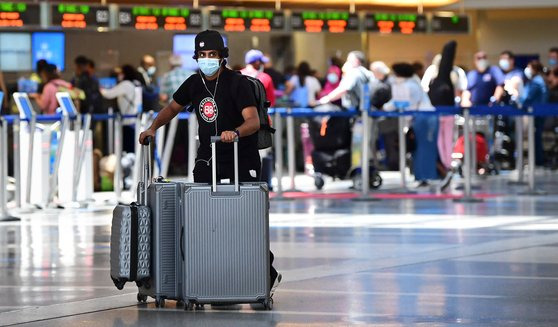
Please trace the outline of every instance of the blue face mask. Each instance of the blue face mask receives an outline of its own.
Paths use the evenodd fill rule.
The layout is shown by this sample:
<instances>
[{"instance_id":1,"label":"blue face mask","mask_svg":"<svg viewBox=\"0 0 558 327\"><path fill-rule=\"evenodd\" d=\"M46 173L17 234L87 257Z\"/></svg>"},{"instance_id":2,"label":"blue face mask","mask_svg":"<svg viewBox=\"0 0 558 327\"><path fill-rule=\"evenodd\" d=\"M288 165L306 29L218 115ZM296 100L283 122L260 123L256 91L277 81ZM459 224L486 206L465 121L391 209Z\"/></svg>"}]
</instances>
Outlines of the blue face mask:
<instances>
[{"instance_id":1,"label":"blue face mask","mask_svg":"<svg viewBox=\"0 0 558 327\"><path fill-rule=\"evenodd\" d=\"M202 58L198 59L198 64L200 69L204 75L208 76L212 76L216 74L220 67L220 61L219 59L207 58Z\"/></svg>"},{"instance_id":2,"label":"blue face mask","mask_svg":"<svg viewBox=\"0 0 558 327\"><path fill-rule=\"evenodd\" d=\"M339 80L338 76L334 73L330 73L327 75L327 79L330 84L336 84Z\"/></svg>"},{"instance_id":3,"label":"blue face mask","mask_svg":"<svg viewBox=\"0 0 558 327\"><path fill-rule=\"evenodd\" d=\"M554 59L555 58L550 58L548 62L550 67L553 67L558 65L558 60Z\"/></svg>"},{"instance_id":4,"label":"blue face mask","mask_svg":"<svg viewBox=\"0 0 558 327\"><path fill-rule=\"evenodd\" d=\"M499 64L500 68L504 71L506 72L510 70L511 66L511 64L509 60L504 59L500 59Z\"/></svg>"}]
</instances>

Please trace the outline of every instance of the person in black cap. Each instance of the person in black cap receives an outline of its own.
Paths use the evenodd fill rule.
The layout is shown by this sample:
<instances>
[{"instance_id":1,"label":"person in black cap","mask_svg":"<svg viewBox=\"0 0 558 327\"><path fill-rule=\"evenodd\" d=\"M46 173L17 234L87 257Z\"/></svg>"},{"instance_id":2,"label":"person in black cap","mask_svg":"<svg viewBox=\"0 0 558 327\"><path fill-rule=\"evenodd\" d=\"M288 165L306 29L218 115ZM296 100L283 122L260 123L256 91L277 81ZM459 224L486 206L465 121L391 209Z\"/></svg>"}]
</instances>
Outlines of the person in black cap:
<instances>
[{"instance_id":1,"label":"person in black cap","mask_svg":"<svg viewBox=\"0 0 558 327\"><path fill-rule=\"evenodd\" d=\"M238 73L226 68L226 59L229 53L229 48L225 47L223 39L219 32L211 30L207 30L198 34L195 39L195 53L193 58L199 63L199 73L191 76L185 81L173 95L173 101L160 111L157 117L148 129L140 134L140 143L144 142L145 138L149 136L153 137L157 129L171 121L183 108L187 107L196 114L199 124L198 132L200 145L197 152L196 162L193 173L195 183L211 183L211 136L220 136L222 143L217 147L218 167L217 178L234 180L233 147L232 143L237 136L239 137L239 182L260 181L261 163L257 143L257 131L261 128L254 94L248 80ZM275 286L281 280L281 276L271 265L271 284ZM270 254L271 264L273 261L273 254Z\"/></svg>"}]
</instances>

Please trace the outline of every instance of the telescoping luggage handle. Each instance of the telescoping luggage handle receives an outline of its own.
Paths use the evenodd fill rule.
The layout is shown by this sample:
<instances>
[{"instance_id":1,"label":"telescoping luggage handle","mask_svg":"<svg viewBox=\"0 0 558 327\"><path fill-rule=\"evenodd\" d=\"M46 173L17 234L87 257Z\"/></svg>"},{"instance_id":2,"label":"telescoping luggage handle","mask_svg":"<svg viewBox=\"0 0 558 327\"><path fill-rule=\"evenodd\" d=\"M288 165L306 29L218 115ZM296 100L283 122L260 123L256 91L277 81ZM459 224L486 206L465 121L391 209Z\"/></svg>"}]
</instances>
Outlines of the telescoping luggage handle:
<instances>
[{"instance_id":1,"label":"telescoping luggage handle","mask_svg":"<svg viewBox=\"0 0 558 327\"><path fill-rule=\"evenodd\" d=\"M221 142L221 136L211 136L210 141L211 141L212 155L212 190L215 194L217 191L217 172L216 161L217 163L216 154L216 143ZM235 137L234 142L234 190L237 194L239 192L239 188L238 167L239 163L238 162L238 137Z\"/></svg>"},{"instance_id":2,"label":"telescoping luggage handle","mask_svg":"<svg viewBox=\"0 0 558 327\"><path fill-rule=\"evenodd\" d=\"M147 187L149 186L149 182L151 174L151 152L152 136L147 136L142 144L141 155L141 159L143 167L142 172L142 178L138 185L137 198L138 204L143 205L147 205Z\"/></svg>"}]
</instances>

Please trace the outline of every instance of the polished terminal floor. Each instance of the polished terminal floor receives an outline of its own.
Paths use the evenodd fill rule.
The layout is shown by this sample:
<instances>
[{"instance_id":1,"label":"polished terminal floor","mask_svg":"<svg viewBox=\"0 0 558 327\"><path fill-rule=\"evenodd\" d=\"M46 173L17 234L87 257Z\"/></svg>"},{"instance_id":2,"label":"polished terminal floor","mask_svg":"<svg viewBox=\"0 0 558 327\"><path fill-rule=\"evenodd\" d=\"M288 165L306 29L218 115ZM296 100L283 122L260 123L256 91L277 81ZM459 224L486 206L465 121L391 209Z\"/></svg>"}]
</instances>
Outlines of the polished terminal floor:
<instances>
[{"instance_id":1,"label":"polished terminal floor","mask_svg":"<svg viewBox=\"0 0 558 327\"><path fill-rule=\"evenodd\" d=\"M0 325L47 326L335 326L359 325L380 326L558 326L558 172L539 171L536 186L549 192L544 196L518 196L524 187L508 185L509 176L505 175L477 181L481 192L495 194L480 203L464 204L442 199L383 200L376 202L356 202L346 199L299 199L291 201L271 201L271 247L276 257L276 265L285 276L274 297L274 311L263 311L248 305L208 308L187 313L170 300L163 309L155 308L153 301L143 304L136 304L136 288L131 284L118 292L109 277L109 244L111 207L102 205L80 210L51 210L23 215L22 223L0 223Z\"/></svg>"}]
</instances>

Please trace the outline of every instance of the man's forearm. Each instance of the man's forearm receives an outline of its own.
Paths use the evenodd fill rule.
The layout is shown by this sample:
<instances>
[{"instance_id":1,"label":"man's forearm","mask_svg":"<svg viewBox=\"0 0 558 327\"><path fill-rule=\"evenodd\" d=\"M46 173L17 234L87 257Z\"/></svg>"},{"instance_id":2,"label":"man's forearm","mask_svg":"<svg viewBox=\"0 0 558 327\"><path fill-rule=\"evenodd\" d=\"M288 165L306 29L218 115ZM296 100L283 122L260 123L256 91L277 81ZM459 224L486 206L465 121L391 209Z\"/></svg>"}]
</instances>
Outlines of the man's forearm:
<instances>
[{"instance_id":1,"label":"man's forearm","mask_svg":"<svg viewBox=\"0 0 558 327\"><path fill-rule=\"evenodd\" d=\"M259 118L254 118L256 119L251 119L245 120L243 124L236 129L239 133L241 138L242 137L249 136L255 133L259 130L260 126Z\"/></svg>"}]
</instances>

